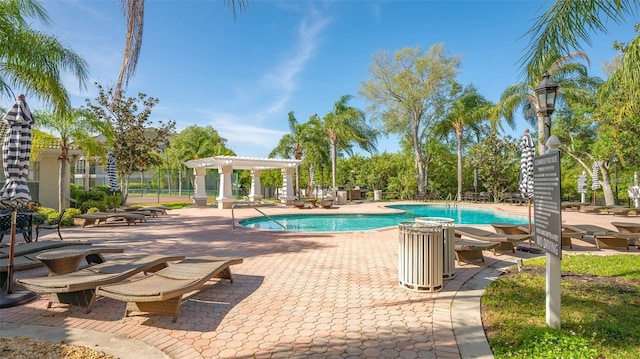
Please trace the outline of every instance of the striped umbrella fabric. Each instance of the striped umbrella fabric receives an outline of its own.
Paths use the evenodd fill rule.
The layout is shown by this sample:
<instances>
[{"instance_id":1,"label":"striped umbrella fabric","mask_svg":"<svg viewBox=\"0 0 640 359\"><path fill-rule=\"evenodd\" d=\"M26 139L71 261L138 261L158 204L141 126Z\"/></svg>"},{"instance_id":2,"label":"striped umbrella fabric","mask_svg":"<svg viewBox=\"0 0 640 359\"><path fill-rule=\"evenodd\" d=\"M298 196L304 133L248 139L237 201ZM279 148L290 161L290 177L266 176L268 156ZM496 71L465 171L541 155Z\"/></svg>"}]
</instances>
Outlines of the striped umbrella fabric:
<instances>
[{"instance_id":1,"label":"striped umbrella fabric","mask_svg":"<svg viewBox=\"0 0 640 359\"><path fill-rule=\"evenodd\" d=\"M3 144L2 150L3 169L6 180L4 185L0 190L0 198L14 203L17 205L24 205L31 200L31 196L27 183L31 149L31 140L32 126L34 121L26 101L22 100L18 100L13 106L11 110L4 116L3 121L9 126L5 134Z\"/></svg>"},{"instance_id":2,"label":"striped umbrella fabric","mask_svg":"<svg viewBox=\"0 0 640 359\"><path fill-rule=\"evenodd\" d=\"M117 178L117 174L116 163L115 157L111 154L110 154L107 161L107 173L109 190L113 192L119 191L120 189Z\"/></svg>"},{"instance_id":3,"label":"striped umbrella fabric","mask_svg":"<svg viewBox=\"0 0 640 359\"><path fill-rule=\"evenodd\" d=\"M591 188L593 191L597 190L601 188L601 186L599 182L598 174L599 170L597 162L594 161L592 167L592 183Z\"/></svg>"},{"instance_id":4,"label":"striped umbrella fabric","mask_svg":"<svg viewBox=\"0 0 640 359\"><path fill-rule=\"evenodd\" d=\"M523 197L528 199L533 197L534 193L534 174L533 163L535 146L530 134L527 130L520 142L521 156L521 162L520 179L518 187Z\"/></svg>"}]
</instances>

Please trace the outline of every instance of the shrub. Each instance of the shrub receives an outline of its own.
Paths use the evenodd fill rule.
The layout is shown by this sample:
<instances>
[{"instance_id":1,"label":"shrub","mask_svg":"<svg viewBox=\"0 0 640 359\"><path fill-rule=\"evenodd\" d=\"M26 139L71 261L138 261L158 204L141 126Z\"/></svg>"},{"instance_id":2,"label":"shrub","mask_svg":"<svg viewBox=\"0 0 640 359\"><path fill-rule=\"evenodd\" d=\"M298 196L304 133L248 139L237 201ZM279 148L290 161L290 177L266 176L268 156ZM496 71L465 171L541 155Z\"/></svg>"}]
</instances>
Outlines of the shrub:
<instances>
[{"instance_id":1,"label":"shrub","mask_svg":"<svg viewBox=\"0 0 640 359\"><path fill-rule=\"evenodd\" d=\"M104 212L107 210L107 206L104 201L90 200L86 201L85 201L80 204L79 208L82 213L87 213L87 212L90 208L94 207L100 209L98 210Z\"/></svg>"},{"instance_id":2,"label":"shrub","mask_svg":"<svg viewBox=\"0 0 640 359\"><path fill-rule=\"evenodd\" d=\"M72 226L74 223L74 217L75 217L81 214L80 210L76 208L68 208L64 214L61 221L61 225L66 226Z\"/></svg>"},{"instance_id":3,"label":"shrub","mask_svg":"<svg viewBox=\"0 0 640 359\"><path fill-rule=\"evenodd\" d=\"M57 218L58 220L59 213L56 209L48 207L39 207L37 212L41 214L41 216L37 216L33 218L33 224L38 224L42 223L46 220L48 223L53 224L57 223Z\"/></svg>"},{"instance_id":4,"label":"shrub","mask_svg":"<svg viewBox=\"0 0 640 359\"><path fill-rule=\"evenodd\" d=\"M100 209L95 207L92 207L88 209L86 213L89 214L93 213L100 212Z\"/></svg>"}]
</instances>

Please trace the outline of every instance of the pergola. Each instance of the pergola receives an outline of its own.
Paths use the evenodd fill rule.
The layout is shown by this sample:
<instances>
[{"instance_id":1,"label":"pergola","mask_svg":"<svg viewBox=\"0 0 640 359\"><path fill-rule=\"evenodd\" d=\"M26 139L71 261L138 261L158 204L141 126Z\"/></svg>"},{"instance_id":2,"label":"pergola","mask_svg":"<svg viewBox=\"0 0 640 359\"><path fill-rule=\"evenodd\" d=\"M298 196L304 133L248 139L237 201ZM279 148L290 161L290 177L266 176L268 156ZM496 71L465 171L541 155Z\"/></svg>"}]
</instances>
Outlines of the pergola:
<instances>
[{"instance_id":1,"label":"pergola","mask_svg":"<svg viewBox=\"0 0 640 359\"><path fill-rule=\"evenodd\" d=\"M293 181L292 178L296 169L302 161L301 160L287 159L257 158L229 156L216 156L207 158L192 160L185 162L186 167L194 169L195 178L193 202L197 206L206 206L207 201L205 176L207 169L217 169L219 175L219 194L217 198L218 208L223 209L231 208L234 201L232 193L231 175L234 169L245 170L251 170L251 186L249 197L250 201L258 201L262 199L261 191L260 176L262 170L271 169L281 169L283 177L283 185L280 200L285 203L294 199Z\"/></svg>"}]
</instances>

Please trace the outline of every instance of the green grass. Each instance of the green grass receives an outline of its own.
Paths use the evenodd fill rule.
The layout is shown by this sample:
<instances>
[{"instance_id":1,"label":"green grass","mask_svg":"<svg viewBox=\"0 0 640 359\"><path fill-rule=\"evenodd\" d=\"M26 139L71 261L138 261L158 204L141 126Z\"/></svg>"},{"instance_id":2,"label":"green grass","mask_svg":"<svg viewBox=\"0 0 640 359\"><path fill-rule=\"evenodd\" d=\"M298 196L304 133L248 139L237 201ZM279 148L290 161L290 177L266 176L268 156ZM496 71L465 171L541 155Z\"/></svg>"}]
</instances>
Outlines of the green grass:
<instances>
[{"instance_id":1,"label":"green grass","mask_svg":"<svg viewBox=\"0 0 640 359\"><path fill-rule=\"evenodd\" d=\"M545 258L539 258L525 261L523 272L511 270L488 287L482 298L482 318L490 345L496 358L640 358L640 255L616 255L606 256L584 255L569 255L562 258L561 330L547 327L545 312Z\"/></svg>"}]
</instances>

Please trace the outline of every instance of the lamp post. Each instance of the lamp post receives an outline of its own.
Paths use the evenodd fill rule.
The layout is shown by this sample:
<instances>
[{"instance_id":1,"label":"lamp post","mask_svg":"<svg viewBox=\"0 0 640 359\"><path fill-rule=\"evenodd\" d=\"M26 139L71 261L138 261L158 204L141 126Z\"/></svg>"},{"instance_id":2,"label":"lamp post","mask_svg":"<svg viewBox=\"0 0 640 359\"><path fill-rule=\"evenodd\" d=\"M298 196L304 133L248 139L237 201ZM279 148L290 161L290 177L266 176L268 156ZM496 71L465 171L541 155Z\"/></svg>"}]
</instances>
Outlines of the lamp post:
<instances>
[{"instance_id":1,"label":"lamp post","mask_svg":"<svg viewBox=\"0 0 640 359\"><path fill-rule=\"evenodd\" d=\"M546 322L550 327L560 329L561 289L561 265L560 256L547 251L546 256ZM550 75L547 71L543 76L542 81L536 86L535 91L538 103L538 110L544 117L544 133L545 153L549 153L553 150L556 151L559 144L556 137L553 146L550 140L551 132L551 122L550 118L555 109L555 104L558 86L559 85L550 79ZM548 224L540 229L552 232L559 237L561 233L560 224L562 218L558 218L558 226ZM536 242L538 242L538 225L536 221ZM559 199L555 199L558 201L557 206L559 211Z\"/></svg>"},{"instance_id":2,"label":"lamp post","mask_svg":"<svg viewBox=\"0 0 640 359\"><path fill-rule=\"evenodd\" d=\"M547 141L550 136L551 128L551 122L550 118L555 109L555 104L557 95L558 85L557 83L550 79L550 75L547 71L543 76L543 80L536 86L535 91L537 99L539 112L544 115L544 141Z\"/></svg>"}]
</instances>

